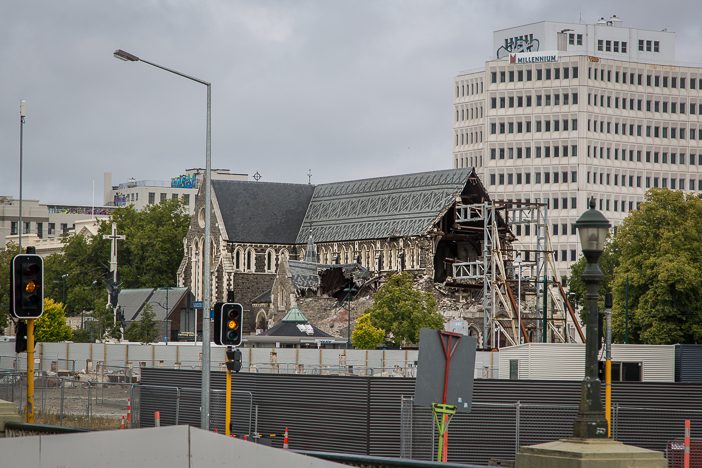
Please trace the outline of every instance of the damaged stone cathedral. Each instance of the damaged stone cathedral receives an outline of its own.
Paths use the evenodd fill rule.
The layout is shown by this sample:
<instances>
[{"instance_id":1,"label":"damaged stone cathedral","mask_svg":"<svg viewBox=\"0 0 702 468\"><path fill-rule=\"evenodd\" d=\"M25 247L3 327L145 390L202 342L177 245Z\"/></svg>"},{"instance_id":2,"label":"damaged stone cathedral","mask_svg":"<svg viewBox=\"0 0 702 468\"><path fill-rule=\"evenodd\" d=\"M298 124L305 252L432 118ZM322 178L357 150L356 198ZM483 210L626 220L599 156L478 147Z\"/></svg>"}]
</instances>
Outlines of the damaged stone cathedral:
<instances>
[{"instance_id":1,"label":"damaged stone cathedral","mask_svg":"<svg viewBox=\"0 0 702 468\"><path fill-rule=\"evenodd\" d=\"M246 313L245 332L263 332L281 318L291 307L299 305L313 324L337 336L346 337L346 300L352 290L362 307L353 306L354 319L372 303L372 294L389 274L406 270L415 275L417 287L434 291L446 318L464 318L470 325L469 332L480 338L483 331L483 319L479 301L469 299L482 291L480 284L459 284L451 277L453 263L476 261L483 253L483 222L457 224L458 207L490 201L487 193L473 169L454 169L315 185L221 180L212 180L212 269L210 273L213 301L225 301L228 291L233 291L235 300L244 306ZM203 197L198 195L195 213L184 244L185 254L178 272L179 285L190 287L197 299L202 298L204 214ZM501 221L498 235L505 246L513 239L510 230Z\"/></svg>"}]
</instances>

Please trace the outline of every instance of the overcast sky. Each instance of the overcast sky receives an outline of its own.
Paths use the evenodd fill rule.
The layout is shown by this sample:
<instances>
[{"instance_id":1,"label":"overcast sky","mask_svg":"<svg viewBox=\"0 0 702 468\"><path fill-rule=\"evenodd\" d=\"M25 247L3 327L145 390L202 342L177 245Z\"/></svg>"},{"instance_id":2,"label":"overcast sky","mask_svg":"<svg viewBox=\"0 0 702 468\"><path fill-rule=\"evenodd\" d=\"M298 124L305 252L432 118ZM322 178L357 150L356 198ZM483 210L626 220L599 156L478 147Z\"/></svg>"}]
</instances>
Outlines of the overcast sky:
<instances>
[{"instance_id":1,"label":"overcast sky","mask_svg":"<svg viewBox=\"0 0 702 468\"><path fill-rule=\"evenodd\" d=\"M116 1L74 0L0 1L0 195L19 196L19 100L29 101L24 137L24 197L48 203L91 204L94 181L96 205L102 204L103 172L112 172L115 184L129 179L168 180L188 168L205 166L206 87L143 64L118 61L111 54L118 48L212 83L212 166L250 174L259 171L265 181L307 182L307 170L311 167L313 183L446 168L451 167L452 80L459 71L480 68L492 54L492 31L529 22L552 20L594 22L598 17L616 14L629 26L676 31L679 62L702 64L702 28L699 22L699 4L694 1L640 1L620 2L539 0L505 1L318 0L314 1L152 0Z\"/></svg>"}]
</instances>

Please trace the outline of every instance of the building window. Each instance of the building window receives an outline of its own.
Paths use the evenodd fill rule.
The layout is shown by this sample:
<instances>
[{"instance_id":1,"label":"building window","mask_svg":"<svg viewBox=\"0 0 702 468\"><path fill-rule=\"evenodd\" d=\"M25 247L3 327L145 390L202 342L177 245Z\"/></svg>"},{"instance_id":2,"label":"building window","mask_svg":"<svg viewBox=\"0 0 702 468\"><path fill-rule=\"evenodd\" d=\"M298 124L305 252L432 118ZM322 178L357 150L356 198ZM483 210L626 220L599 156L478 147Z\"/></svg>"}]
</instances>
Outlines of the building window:
<instances>
[{"instance_id":1,"label":"building window","mask_svg":"<svg viewBox=\"0 0 702 468\"><path fill-rule=\"evenodd\" d=\"M255 271L255 264L254 253L252 249L248 249L246 252L246 271L252 272Z\"/></svg>"},{"instance_id":2,"label":"building window","mask_svg":"<svg viewBox=\"0 0 702 468\"><path fill-rule=\"evenodd\" d=\"M184 194L183 197L183 202L185 206L189 206L190 202L190 194Z\"/></svg>"},{"instance_id":3,"label":"building window","mask_svg":"<svg viewBox=\"0 0 702 468\"><path fill-rule=\"evenodd\" d=\"M639 40L638 43L638 50L640 51L644 51L644 40Z\"/></svg>"},{"instance_id":4,"label":"building window","mask_svg":"<svg viewBox=\"0 0 702 468\"><path fill-rule=\"evenodd\" d=\"M160 202L162 202L166 201L167 194L165 193L161 193L160 196Z\"/></svg>"},{"instance_id":5,"label":"building window","mask_svg":"<svg viewBox=\"0 0 702 468\"><path fill-rule=\"evenodd\" d=\"M149 192L148 195L148 204L153 205L151 204L155 204L155 193L153 192Z\"/></svg>"},{"instance_id":6,"label":"building window","mask_svg":"<svg viewBox=\"0 0 702 468\"><path fill-rule=\"evenodd\" d=\"M597 46L597 50L599 51L603 51L603 40L598 40Z\"/></svg>"},{"instance_id":7,"label":"building window","mask_svg":"<svg viewBox=\"0 0 702 468\"><path fill-rule=\"evenodd\" d=\"M13 235L17 235L18 233L18 222L14 221L11 222L11 227L10 234Z\"/></svg>"},{"instance_id":8,"label":"building window","mask_svg":"<svg viewBox=\"0 0 702 468\"><path fill-rule=\"evenodd\" d=\"M660 52L660 42L655 40L653 46L654 44L653 51L656 52Z\"/></svg>"},{"instance_id":9,"label":"building window","mask_svg":"<svg viewBox=\"0 0 702 468\"><path fill-rule=\"evenodd\" d=\"M576 45L582 45L583 43L583 34L577 34L576 37Z\"/></svg>"},{"instance_id":10,"label":"building window","mask_svg":"<svg viewBox=\"0 0 702 468\"><path fill-rule=\"evenodd\" d=\"M55 234L55 223L48 223L48 227L47 232L48 235L51 236Z\"/></svg>"},{"instance_id":11,"label":"building window","mask_svg":"<svg viewBox=\"0 0 702 468\"><path fill-rule=\"evenodd\" d=\"M43 223L37 223L37 235L39 238L43 238Z\"/></svg>"}]
</instances>

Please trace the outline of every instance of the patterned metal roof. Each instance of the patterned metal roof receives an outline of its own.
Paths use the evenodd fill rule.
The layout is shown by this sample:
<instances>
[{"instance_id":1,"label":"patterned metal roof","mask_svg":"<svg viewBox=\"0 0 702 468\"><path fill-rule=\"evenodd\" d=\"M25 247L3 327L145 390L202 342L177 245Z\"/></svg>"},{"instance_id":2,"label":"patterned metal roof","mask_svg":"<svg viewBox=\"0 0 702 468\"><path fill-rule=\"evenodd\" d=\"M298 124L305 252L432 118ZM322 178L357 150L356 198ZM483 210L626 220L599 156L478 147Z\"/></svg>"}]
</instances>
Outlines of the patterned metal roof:
<instances>
[{"instance_id":1,"label":"patterned metal roof","mask_svg":"<svg viewBox=\"0 0 702 468\"><path fill-rule=\"evenodd\" d=\"M467 168L419 173L326 184L316 186L297 238L297 244L305 244L310 234L315 242L329 242L418 235L426 233L437 219L455 200L465 186L472 169Z\"/></svg>"}]
</instances>

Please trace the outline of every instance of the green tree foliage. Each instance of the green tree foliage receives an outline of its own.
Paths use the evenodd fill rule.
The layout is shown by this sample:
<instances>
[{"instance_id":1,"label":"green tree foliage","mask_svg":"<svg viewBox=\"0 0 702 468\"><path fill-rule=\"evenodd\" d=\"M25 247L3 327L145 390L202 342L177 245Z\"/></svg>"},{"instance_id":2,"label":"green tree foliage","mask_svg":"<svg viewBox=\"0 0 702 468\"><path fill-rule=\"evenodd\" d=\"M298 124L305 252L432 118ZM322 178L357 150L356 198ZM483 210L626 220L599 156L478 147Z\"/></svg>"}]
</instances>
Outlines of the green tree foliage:
<instances>
[{"instance_id":1,"label":"green tree foliage","mask_svg":"<svg viewBox=\"0 0 702 468\"><path fill-rule=\"evenodd\" d=\"M625 285L628 277L629 287L629 341L655 344L694 343L702 342L702 229L702 199L678 191L660 190L650 190L639 210L632 212L624 221L617 233L616 241L619 246L619 260L612 285L614 299L613 318L613 331L616 339L622 342L624 334Z\"/></svg>"},{"instance_id":2,"label":"green tree foliage","mask_svg":"<svg viewBox=\"0 0 702 468\"><path fill-rule=\"evenodd\" d=\"M390 276L385 284L380 288L375 296L373 305L368 312L373 326L386 331L386 341L399 345L418 343L420 329L425 327L439 329L443 327L444 319L438 311L435 297L430 293L413 289L412 276L405 272Z\"/></svg>"},{"instance_id":3,"label":"green tree foliage","mask_svg":"<svg viewBox=\"0 0 702 468\"><path fill-rule=\"evenodd\" d=\"M71 340L72 332L70 326L65 322L64 305L49 298L44 299L44 313L35 323L35 342L58 342Z\"/></svg>"},{"instance_id":4,"label":"green tree foliage","mask_svg":"<svg viewBox=\"0 0 702 468\"><path fill-rule=\"evenodd\" d=\"M118 233L126 236L126 240L118 242L119 271L122 288L162 287L175 285L176 274L183 254L182 242L187 232L190 218L179 200L167 200L156 205L151 205L141 211L137 211L131 206L115 210L111 219L101 223L98 234L93 237L75 235L64 238L64 252L45 258L45 280L46 296L65 302L68 315L77 315L86 310L91 310L96 300L108 301L104 283L110 276L109 267L111 241L103 238L104 234L110 234L112 221L116 223Z\"/></svg>"},{"instance_id":5,"label":"green tree foliage","mask_svg":"<svg viewBox=\"0 0 702 468\"><path fill-rule=\"evenodd\" d=\"M10 305L9 299L10 289L10 266L12 258L20 251L16 244L10 243L4 247L0 247L0 332L7 326L7 322Z\"/></svg>"},{"instance_id":6,"label":"green tree foliage","mask_svg":"<svg viewBox=\"0 0 702 468\"><path fill-rule=\"evenodd\" d=\"M150 304L146 304L142 312L140 320L132 323L128 328L124 336L130 341L145 343L150 343L155 342L159 334L156 323L154 319L155 315Z\"/></svg>"},{"instance_id":7,"label":"green tree foliage","mask_svg":"<svg viewBox=\"0 0 702 468\"><path fill-rule=\"evenodd\" d=\"M702 230L698 229L702 221L702 201L699 197L662 189L655 189L648 192L639 210L631 212L618 229L616 235L607 246L601 258L600 265L605 277L600 293L601 297L610 289L613 294L613 341L623 342L627 327L629 343L669 344L702 342ZM586 261L582 257L571 269L571 290L575 292L580 304L584 297L585 287L580 278ZM626 310L626 285L628 281L628 314Z\"/></svg>"},{"instance_id":8,"label":"green tree foliage","mask_svg":"<svg viewBox=\"0 0 702 468\"><path fill-rule=\"evenodd\" d=\"M385 338L386 333L385 330L373 326L370 314L366 313L358 318L352 333L352 343L355 348L360 349L375 349L383 343Z\"/></svg>"}]
</instances>

